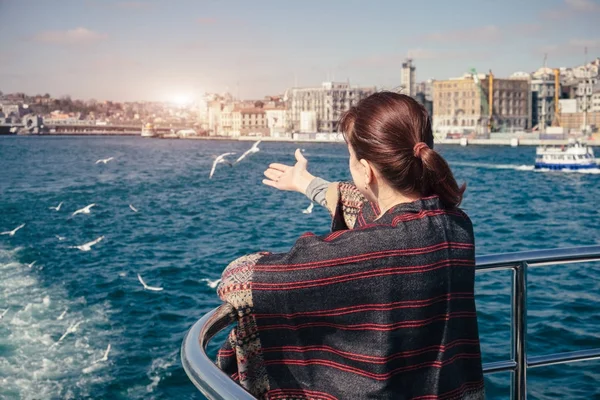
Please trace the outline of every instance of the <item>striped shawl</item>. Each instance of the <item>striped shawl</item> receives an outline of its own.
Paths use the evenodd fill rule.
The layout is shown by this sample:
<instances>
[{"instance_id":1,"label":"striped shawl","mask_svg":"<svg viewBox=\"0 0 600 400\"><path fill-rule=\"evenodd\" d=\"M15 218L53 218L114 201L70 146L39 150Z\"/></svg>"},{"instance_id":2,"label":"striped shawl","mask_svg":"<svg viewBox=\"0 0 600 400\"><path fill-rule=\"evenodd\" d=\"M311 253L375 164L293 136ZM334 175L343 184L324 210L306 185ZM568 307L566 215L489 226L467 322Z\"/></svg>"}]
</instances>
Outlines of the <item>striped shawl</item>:
<instances>
[{"instance_id":1,"label":"striped shawl","mask_svg":"<svg viewBox=\"0 0 600 400\"><path fill-rule=\"evenodd\" d=\"M308 233L301 236L290 251L282 254L258 253L243 257L231 263L224 272L218 293L222 300L230 304L238 323L217 355L217 364L256 397L263 399L414 399L425 400L484 399L479 339L474 298L474 242L471 221L460 209L445 209L437 196L395 206L379 218L377 206L366 201L352 184L342 182L338 187L339 200L332 224L332 233L323 237Z\"/></svg>"}]
</instances>

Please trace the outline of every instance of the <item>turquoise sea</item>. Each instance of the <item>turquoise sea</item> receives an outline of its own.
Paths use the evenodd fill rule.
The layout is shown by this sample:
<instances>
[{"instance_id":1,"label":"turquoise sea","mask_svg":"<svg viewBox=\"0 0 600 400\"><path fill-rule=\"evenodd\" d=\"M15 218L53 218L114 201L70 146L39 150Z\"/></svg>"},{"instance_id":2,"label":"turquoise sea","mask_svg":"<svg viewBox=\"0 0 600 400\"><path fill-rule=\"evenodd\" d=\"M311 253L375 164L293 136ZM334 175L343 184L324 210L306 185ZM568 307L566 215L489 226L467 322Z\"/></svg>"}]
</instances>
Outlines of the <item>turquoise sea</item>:
<instances>
[{"instance_id":1,"label":"turquoise sea","mask_svg":"<svg viewBox=\"0 0 600 400\"><path fill-rule=\"evenodd\" d=\"M211 284L231 260L258 250L286 251L303 232L326 233L330 225L327 212L317 206L312 214L301 213L310 202L298 193L280 192L261 184L263 170L272 161L292 163L295 146L304 148L311 172L332 180L349 179L347 150L344 144L319 144L261 143L261 151L233 167L220 164L212 180L207 179L214 156L227 151L244 152L251 143L236 142L89 137L0 137L0 233L26 224L12 236L0 235L0 310L9 309L0 323L0 399L202 399L181 368L179 350L185 332L202 315L220 303ZM600 244L600 170L580 172L533 171L534 147L439 147L460 182L469 184L463 206L475 225L477 254ZM529 277L528 352L535 355L600 347L600 263L532 268ZM485 362L509 357L509 272L485 272L477 275L477 303ZM600 399L600 361L535 369L529 372L529 394L532 399ZM508 373L486 376L487 399L508 399ZM69 247L86 243L104 236L89 252ZM138 272L148 285L162 287L162 291L145 291L138 280ZM71 215L74 211L94 202L90 214ZM94 362L102 358L109 343L111 348L106 361ZM106 164L95 164L97 159L115 157ZM59 211L48 209L63 202Z\"/></svg>"}]
</instances>

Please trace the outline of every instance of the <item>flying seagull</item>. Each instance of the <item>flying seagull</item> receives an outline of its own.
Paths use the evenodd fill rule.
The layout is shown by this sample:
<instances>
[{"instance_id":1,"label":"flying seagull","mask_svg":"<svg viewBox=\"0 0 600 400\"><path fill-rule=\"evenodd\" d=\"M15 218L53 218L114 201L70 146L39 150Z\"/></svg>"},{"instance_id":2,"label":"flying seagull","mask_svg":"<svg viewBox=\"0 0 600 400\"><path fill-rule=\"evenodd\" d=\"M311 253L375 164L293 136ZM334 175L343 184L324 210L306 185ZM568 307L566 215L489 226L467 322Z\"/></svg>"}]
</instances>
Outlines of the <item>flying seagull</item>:
<instances>
[{"instance_id":1,"label":"flying seagull","mask_svg":"<svg viewBox=\"0 0 600 400\"><path fill-rule=\"evenodd\" d=\"M9 310L8 308L4 310L0 315L0 320L3 319L6 314Z\"/></svg>"},{"instance_id":2,"label":"flying seagull","mask_svg":"<svg viewBox=\"0 0 600 400\"><path fill-rule=\"evenodd\" d=\"M56 238L60 241L62 241L66 239L65 237L59 235L55 235Z\"/></svg>"},{"instance_id":3,"label":"flying seagull","mask_svg":"<svg viewBox=\"0 0 600 400\"><path fill-rule=\"evenodd\" d=\"M58 341L53 344L52 346L58 345L66 336L77 331L77 329L82 322L83 324L83 321L79 321L79 322L73 324L68 327L66 332L60 337Z\"/></svg>"},{"instance_id":4,"label":"flying seagull","mask_svg":"<svg viewBox=\"0 0 600 400\"><path fill-rule=\"evenodd\" d=\"M104 236L101 236L96 239L92 241L79 246L70 246L70 248L76 248L82 251L90 251L92 246L96 245L98 243L104 239Z\"/></svg>"},{"instance_id":5,"label":"flying seagull","mask_svg":"<svg viewBox=\"0 0 600 400\"><path fill-rule=\"evenodd\" d=\"M209 287L212 288L216 288L221 281L221 279L213 280L211 280L207 278L204 278L200 280L206 282Z\"/></svg>"},{"instance_id":6,"label":"flying seagull","mask_svg":"<svg viewBox=\"0 0 600 400\"><path fill-rule=\"evenodd\" d=\"M129 204L129 208L133 211L137 213L138 212L138 208L137 210L133 205Z\"/></svg>"},{"instance_id":7,"label":"flying seagull","mask_svg":"<svg viewBox=\"0 0 600 400\"><path fill-rule=\"evenodd\" d=\"M0 235L5 235L14 236L16 232L25 226L25 224L22 224L20 225L11 231L9 231L1 232Z\"/></svg>"},{"instance_id":8,"label":"flying seagull","mask_svg":"<svg viewBox=\"0 0 600 400\"><path fill-rule=\"evenodd\" d=\"M138 279L142 285L143 285L144 289L152 291L162 291L163 289L162 287L158 287L148 286L144 281L140 275L139 272L137 275Z\"/></svg>"},{"instance_id":9,"label":"flying seagull","mask_svg":"<svg viewBox=\"0 0 600 400\"><path fill-rule=\"evenodd\" d=\"M62 207L63 202L60 202L59 205L54 207L54 206L49 207L49 209L54 209L56 211L60 211L61 205Z\"/></svg>"},{"instance_id":10,"label":"flying seagull","mask_svg":"<svg viewBox=\"0 0 600 400\"><path fill-rule=\"evenodd\" d=\"M30 268L32 268L36 263L36 261L34 261L28 264L26 265Z\"/></svg>"},{"instance_id":11,"label":"flying seagull","mask_svg":"<svg viewBox=\"0 0 600 400\"><path fill-rule=\"evenodd\" d=\"M60 315L57 319L58 320L63 320L67 312L67 309L65 309Z\"/></svg>"},{"instance_id":12,"label":"flying seagull","mask_svg":"<svg viewBox=\"0 0 600 400\"><path fill-rule=\"evenodd\" d=\"M95 164L97 164L101 163L106 164L112 160L114 159L114 157L110 157L105 159L100 159L95 162Z\"/></svg>"},{"instance_id":13,"label":"flying seagull","mask_svg":"<svg viewBox=\"0 0 600 400\"><path fill-rule=\"evenodd\" d=\"M314 203L312 201L309 206L301 212L305 213L303 214L308 214L312 213L314 207Z\"/></svg>"},{"instance_id":14,"label":"flying seagull","mask_svg":"<svg viewBox=\"0 0 600 400\"><path fill-rule=\"evenodd\" d=\"M90 209L95 206L95 203L93 203L83 208L79 209L74 212L73 212L72 216L79 214L91 214Z\"/></svg>"},{"instance_id":15,"label":"flying seagull","mask_svg":"<svg viewBox=\"0 0 600 400\"><path fill-rule=\"evenodd\" d=\"M108 355L111 349L111 347L110 343L109 343L107 348L102 358L99 359L93 362L92 364L96 364L100 362L107 361L108 359Z\"/></svg>"},{"instance_id":16,"label":"flying seagull","mask_svg":"<svg viewBox=\"0 0 600 400\"><path fill-rule=\"evenodd\" d=\"M234 163L234 165L241 161L243 159L248 155L250 154L259 152L260 150L258 147L258 146L261 142L261 140L255 142L250 149L243 153Z\"/></svg>"},{"instance_id":17,"label":"flying seagull","mask_svg":"<svg viewBox=\"0 0 600 400\"><path fill-rule=\"evenodd\" d=\"M217 164L224 163L228 163L231 167L231 163L229 163L226 159L227 156L237 154L234 152L229 152L222 154L217 157L216 158L212 165L211 171L210 172L209 179L211 179L215 171Z\"/></svg>"}]
</instances>

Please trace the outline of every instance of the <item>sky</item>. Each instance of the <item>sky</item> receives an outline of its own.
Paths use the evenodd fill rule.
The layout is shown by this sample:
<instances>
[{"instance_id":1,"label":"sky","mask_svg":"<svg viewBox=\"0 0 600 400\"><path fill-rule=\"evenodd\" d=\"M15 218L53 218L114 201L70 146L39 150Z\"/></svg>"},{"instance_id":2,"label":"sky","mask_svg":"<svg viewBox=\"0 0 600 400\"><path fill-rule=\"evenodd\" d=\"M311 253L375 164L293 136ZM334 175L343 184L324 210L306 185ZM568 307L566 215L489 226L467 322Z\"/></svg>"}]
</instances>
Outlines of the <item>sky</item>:
<instances>
[{"instance_id":1,"label":"sky","mask_svg":"<svg viewBox=\"0 0 600 400\"><path fill-rule=\"evenodd\" d=\"M408 56L413 57L418 81L460 76L473 67L482 73L492 70L496 76L505 77L516 71L532 72L543 65L545 53L549 67L581 65L585 60L584 47L588 48L588 61L600 55L600 0L274 0L157 0L135 1L103 0L0 0L0 90L5 93L50 94L56 97L69 95L73 98L122 101L168 101L199 98L205 92L230 93L245 100L280 94L292 86L317 86L327 80L348 81L353 85L376 86L381 90L399 87L401 62Z\"/></svg>"}]
</instances>

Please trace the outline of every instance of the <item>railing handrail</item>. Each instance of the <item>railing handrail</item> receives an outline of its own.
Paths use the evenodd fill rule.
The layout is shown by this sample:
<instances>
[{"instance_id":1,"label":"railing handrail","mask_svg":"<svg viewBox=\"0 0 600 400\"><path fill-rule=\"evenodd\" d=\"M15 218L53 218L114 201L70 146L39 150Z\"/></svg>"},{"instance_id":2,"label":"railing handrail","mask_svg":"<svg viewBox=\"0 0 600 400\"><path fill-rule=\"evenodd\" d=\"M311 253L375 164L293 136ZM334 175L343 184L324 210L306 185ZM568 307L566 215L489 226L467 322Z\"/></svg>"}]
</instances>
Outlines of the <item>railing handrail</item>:
<instances>
[{"instance_id":1,"label":"railing handrail","mask_svg":"<svg viewBox=\"0 0 600 400\"><path fill-rule=\"evenodd\" d=\"M578 361L600 359L600 348L526 357L526 287L527 271L528 267L596 261L600 261L600 245L589 246L518 252L476 257L476 270L480 271L503 270L508 269L513 271L511 302L512 306L511 325L511 360L493 362L484 364L484 373L510 371L512 377L511 399L526 400L526 369L531 368ZM236 399L243 400L251 400L255 398L235 382L215 365L205 352L205 347L215 334L224 329L232 323L232 306L224 304L209 312L193 325L184 338L181 351L182 364L189 378L200 391L209 399L220 400Z\"/></svg>"}]
</instances>

